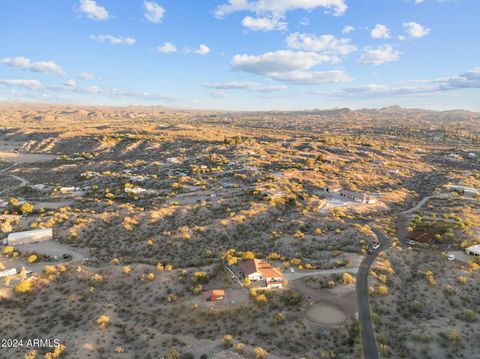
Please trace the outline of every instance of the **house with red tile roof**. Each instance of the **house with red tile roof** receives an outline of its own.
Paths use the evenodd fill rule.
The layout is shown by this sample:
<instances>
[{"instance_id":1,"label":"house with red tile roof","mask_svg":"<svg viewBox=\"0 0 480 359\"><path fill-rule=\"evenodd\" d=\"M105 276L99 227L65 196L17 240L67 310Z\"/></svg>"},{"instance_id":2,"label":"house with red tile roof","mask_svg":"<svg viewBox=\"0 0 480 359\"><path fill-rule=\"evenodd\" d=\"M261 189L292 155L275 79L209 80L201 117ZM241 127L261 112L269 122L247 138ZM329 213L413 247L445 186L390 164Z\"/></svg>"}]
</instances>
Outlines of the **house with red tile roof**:
<instances>
[{"instance_id":1,"label":"house with red tile roof","mask_svg":"<svg viewBox=\"0 0 480 359\"><path fill-rule=\"evenodd\" d=\"M245 277L249 278L252 281L265 281L265 287L270 289L271 288L283 288L283 274L280 268L272 267L270 263L262 260L256 259L247 259L249 260L244 260L240 263L240 267Z\"/></svg>"}]
</instances>

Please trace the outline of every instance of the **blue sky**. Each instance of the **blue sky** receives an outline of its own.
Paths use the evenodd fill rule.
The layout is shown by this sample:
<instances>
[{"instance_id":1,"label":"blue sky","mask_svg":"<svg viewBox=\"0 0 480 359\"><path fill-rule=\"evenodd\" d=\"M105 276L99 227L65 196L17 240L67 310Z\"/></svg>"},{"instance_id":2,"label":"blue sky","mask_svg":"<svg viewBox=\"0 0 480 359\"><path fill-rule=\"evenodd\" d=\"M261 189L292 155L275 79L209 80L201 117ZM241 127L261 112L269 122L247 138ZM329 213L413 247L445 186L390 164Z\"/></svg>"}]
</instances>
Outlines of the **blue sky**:
<instances>
[{"instance_id":1,"label":"blue sky","mask_svg":"<svg viewBox=\"0 0 480 359\"><path fill-rule=\"evenodd\" d=\"M36 101L62 103L131 105L162 105L172 107L241 110L285 110L342 107L362 108L394 105L439 109L461 108L480 111L480 49L478 45L480 4L477 0L198 0L2 0L0 15L0 101Z\"/></svg>"}]
</instances>

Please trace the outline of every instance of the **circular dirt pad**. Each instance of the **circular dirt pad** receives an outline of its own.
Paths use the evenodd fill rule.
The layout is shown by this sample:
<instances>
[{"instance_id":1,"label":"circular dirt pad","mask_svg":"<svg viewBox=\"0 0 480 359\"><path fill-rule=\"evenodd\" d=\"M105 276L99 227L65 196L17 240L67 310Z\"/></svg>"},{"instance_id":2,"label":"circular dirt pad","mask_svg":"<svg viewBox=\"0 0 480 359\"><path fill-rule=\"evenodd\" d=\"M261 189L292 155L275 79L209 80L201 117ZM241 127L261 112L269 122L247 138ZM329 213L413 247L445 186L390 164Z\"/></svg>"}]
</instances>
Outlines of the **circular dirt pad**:
<instances>
[{"instance_id":1,"label":"circular dirt pad","mask_svg":"<svg viewBox=\"0 0 480 359\"><path fill-rule=\"evenodd\" d=\"M347 318L347 316L343 310L328 302L319 302L312 305L310 309L306 313L309 318L314 321L319 323L326 324L336 324L344 322Z\"/></svg>"}]
</instances>

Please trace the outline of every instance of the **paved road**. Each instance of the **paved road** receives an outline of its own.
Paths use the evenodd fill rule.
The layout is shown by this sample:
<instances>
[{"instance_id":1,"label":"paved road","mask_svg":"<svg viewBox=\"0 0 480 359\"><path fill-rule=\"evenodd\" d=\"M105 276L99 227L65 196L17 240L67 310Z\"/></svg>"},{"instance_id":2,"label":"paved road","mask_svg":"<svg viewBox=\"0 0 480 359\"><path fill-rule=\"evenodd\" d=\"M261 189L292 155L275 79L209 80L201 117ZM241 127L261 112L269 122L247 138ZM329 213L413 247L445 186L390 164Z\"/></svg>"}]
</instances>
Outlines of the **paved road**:
<instances>
[{"instance_id":1,"label":"paved road","mask_svg":"<svg viewBox=\"0 0 480 359\"><path fill-rule=\"evenodd\" d=\"M349 273L354 274L358 273L358 267L342 267L344 268L329 269L321 270L317 270L297 272L288 272L284 273L285 278L290 281L305 277L324 275L337 274L342 274L346 272Z\"/></svg>"},{"instance_id":2,"label":"paved road","mask_svg":"<svg viewBox=\"0 0 480 359\"><path fill-rule=\"evenodd\" d=\"M368 291L368 276L370 271L370 267L379 253L384 250L390 248L391 244L390 239L374 227L370 227L381 243L379 248L366 255L361 263L358 271L356 284L357 300L357 307L360 324L362 328L362 336L364 359L377 359L379 358L371 315Z\"/></svg>"}]
</instances>

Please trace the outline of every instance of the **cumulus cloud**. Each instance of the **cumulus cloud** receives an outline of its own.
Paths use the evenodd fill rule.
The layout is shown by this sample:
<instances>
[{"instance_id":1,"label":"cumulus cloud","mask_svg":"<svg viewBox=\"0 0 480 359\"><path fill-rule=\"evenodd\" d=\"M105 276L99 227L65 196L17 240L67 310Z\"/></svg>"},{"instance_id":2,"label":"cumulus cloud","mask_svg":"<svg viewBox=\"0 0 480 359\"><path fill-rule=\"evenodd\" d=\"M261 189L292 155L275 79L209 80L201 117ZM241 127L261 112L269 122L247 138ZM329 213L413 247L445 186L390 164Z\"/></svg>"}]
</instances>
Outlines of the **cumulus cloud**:
<instances>
[{"instance_id":1,"label":"cumulus cloud","mask_svg":"<svg viewBox=\"0 0 480 359\"><path fill-rule=\"evenodd\" d=\"M346 26L342 29L342 33L345 34L349 34L356 30L355 29L353 26L348 25Z\"/></svg>"},{"instance_id":2,"label":"cumulus cloud","mask_svg":"<svg viewBox=\"0 0 480 359\"><path fill-rule=\"evenodd\" d=\"M410 36L416 38L420 38L426 36L430 33L430 29L427 28L415 22L407 22L402 24L404 28L406 33Z\"/></svg>"},{"instance_id":3,"label":"cumulus cloud","mask_svg":"<svg viewBox=\"0 0 480 359\"><path fill-rule=\"evenodd\" d=\"M258 56L252 55L235 55L231 62L232 68L257 74L262 74L276 72L285 72L297 70L304 70L309 69L316 65L328 62L335 63L336 59L331 57L331 56L310 52L283 50L272 52L268 52Z\"/></svg>"},{"instance_id":4,"label":"cumulus cloud","mask_svg":"<svg viewBox=\"0 0 480 359\"><path fill-rule=\"evenodd\" d=\"M231 61L231 65L232 69L269 77L277 81L301 84L315 84L333 82L347 81L351 78L344 72L340 71L312 72L306 71L317 65L324 63L337 63L337 58L329 55L321 54L314 52L309 52L286 50L282 50L274 52L268 52L258 56L250 55L236 55Z\"/></svg>"},{"instance_id":5,"label":"cumulus cloud","mask_svg":"<svg viewBox=\"0 0 480 359\"><path fill-rule=\"evenodd\" d=\"M170 42L165 42L163 45L155 49L158 51L158 52L166 54L171 53L176 53L177 51L177 49L175 45Z\"/></svg>"},{"instance_id":6,"label":"cumulus cloud","mask_svg":"<svg viewBox=\"0 0 480 359\"><path fill-rule=\"evenodd\" d=\"M79 11L87 16L88 18L93 19L99 21L108 20L109 18L109 12L103 7L97 4L95 0L80 0L79 9Z\"/></svg>"},{"instance_id":7,"label":"cumulus cloud","mask_svg":"<svg viewBox=\"0 0 480 359\"><path fill-rule=\"evenodd\" d=\"M339 62L341 57L356 51L357 47L350 43L350 39L342 38L337 38L333 35L324 35L316 36L311 34L297 33L293 33L287 37L286 42L288 46L293 49L318 52L332 56L332 62Z\"/></svg>"},{"instance_id":8,"label":"cumulus cloud","mask_svg":"<svg viewBox=\"0 0 480 359\"><path fill-rule=\"evenodd\" d=\"M258 15L268 15L276 17L284 17L288 11L297 10L313 10L317 8L322 7L333 11L335 15L342 15L347 11L347 6L344 0L262 0L229 0L228 3L220 5L214 11L215 16L222 17L240 11L247 11L256 13Z\"/></svg>"},{"instance_id":9,"label":"cumulus cloud","mask_svg":"<svg viewBox=\"0 0 480 359\"><path fill-rule=\"evenodd\" d=\"M5 58L1 59L0 62L9 66L14 67L19 69L42 73L50 73L61 76L65 75L65 71L58 65L52 61L44 61L32 62L31 59L21 56L23 57Z\"/></svg>"},{"instance_id":10,"label":"cumulus cloud","mask_svg":"<svg viewBox=\"0 0 480 359\"><path fill-rule=\"evenodd\" d=\"M370 33L372 38L380 39L381 38L386 39L391 37L390 35L390 31L388 27L384 25L380 24L376 24L374 28L370 31L372 32Z\"/></svg>"},{"instance_id":11,"label":"cumulus cloud","mask_svg":"<svg viewBox=\"0 0 480 359\"><path fill-rule=\"evenodd\" d=\"M160 23L162 20L166 12L163 6L151 1L144 1L144 8L145 10L144 15L147 20L153 23Z\"/></svg>"},{"instance_id":12,"label":"cumulus cloud","mask_svg":"<svg viewBox=\"0 0 480 359\"><path fill-rule=\"evenodd\" d=\"M287 89L287 86L283 85L265 85L255 82L245 82L241 81L237 82L233 81L234 82L221 82L207 83L203 84L204 87L219 90L246 90L254 92L272 92L281 91Z\"/></svg>"},{"instance_id":13,"label":"cumulus cloud","mask_svg":"<svg viewBox=\"0 0 480 359\"><path fill-rule=\"evenodd\" d=\"M263 17L253 18L247 15L242 21L242 25L246 28L253 31L264 31L285 30L287 29L287 23L278 18L268 17Z\"/></svg>"},{"instance_id":14,"label":"cumulus cloud","mask_svg":"<svg viewBox=\"0 0 480 359\"><path fill-rule=\"evenodd\" d=\"M480 67L478 67L466 72L450 77L430 80L412 81L412 85L405 86L393 85L371 84L348 88L328 93L330 96L354 98L379 97L384 97L404 95L416 95L437 93L441 92L473 88L480 89Z\"/></svg>"},{"instance_id":15,"label":"cumulus cloud","mask_svg":"<svg viewBox=\"0 0 480 359\"><path fill-rule=\"evenodd\" d=\"M200 44L198 48L193 50L191 49L187 49L186 52L189 53L193 53L202 56L208 55L211 51L209 47L208 46L204 44Z\"/></svg>"},{"instance_id":16,"label":"cumulus cloud","mask_svg":"<svg viewBox=\"0 0 480 359\"><path fill-rule=\"evenodd\" d=\"M114 45L132 45L136 43L136 39L129 37L116 37L108 34L106 35L90 35L89 39L99 42L109 42Z\"/></svg>"},{"instance_id":17,"label":"cumulus cloud","mask_svg":"<svg viewBox=\"0 0 480 359\"><path fill-rule=\"evenodd\" d=\"M41 88L42 86L41 82L37 80L33 80L13 79L0 79L0 85L2 85L10 87L19 87L26 88L34 90Z\"/></svg>"},{"instance_id":18,"label":"cumulus cloud","mask_svg":"<svg viewBox=\"0 0 480 359\"><path fill-rule=\"evenodd\" d=\"M274 73L270 74L271 78L278 81L286 82L295 84L299 84L310 85L331 83L346 82L351 80L351 78L345 71L341 70L334 70L332 71L292 71L281 73Z\"/></svg>"},{"instance_id":19,"label":"cumulus cloud","mask_svg":"<svg viewBox=\"0 0 480 359\"><path fill-rule=\"evenodd\" d=\"M366 47L362 56L358 59L357 63L362 64L370 64L375 66L390 62L398 61L400 58L400 53L394 49L392 45L386 44L376 48Z\"/></svg>"}]
</instances>

